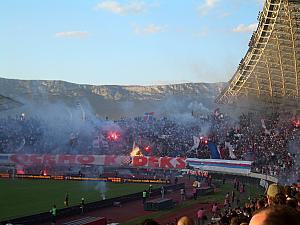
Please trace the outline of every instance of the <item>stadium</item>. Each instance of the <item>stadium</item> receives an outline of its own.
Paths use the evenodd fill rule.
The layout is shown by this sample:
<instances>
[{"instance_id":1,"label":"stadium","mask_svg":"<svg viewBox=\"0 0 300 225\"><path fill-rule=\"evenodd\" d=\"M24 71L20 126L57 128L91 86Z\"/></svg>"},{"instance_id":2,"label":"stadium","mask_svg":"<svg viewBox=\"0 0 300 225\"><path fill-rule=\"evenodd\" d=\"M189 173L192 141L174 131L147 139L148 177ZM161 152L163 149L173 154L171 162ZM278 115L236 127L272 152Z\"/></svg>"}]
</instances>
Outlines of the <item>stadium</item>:
<instances>
[{"instance_id":1,"label":"stadium","mask_svg":"<svg viewBox=\"0 0 300 225\"><path fill-rule=\"evenodd\" d=\"M226 85L215 100L216 108L200 116L194 110L191 114L192 122L179 123L176 119L150 111L135 117L124 117L113 120L96 116L83 101L76 101L75 111L71 108L50 107L43 111L34 111L28 102L20 100L19 96L7 97L0 91L0 224L36 225L40 224L85 225L131 224L156 225L186 224L190 225L217 224L299 224L300 200L300 134L300 97L298 76L300 72L300 0L266 0L258 18L258 26L249 43L249 48L232 78ZM71 91L67 90L64 95L70 95ZM25 113L23 106L30 108Z\"/></svg>"}]
</instances>

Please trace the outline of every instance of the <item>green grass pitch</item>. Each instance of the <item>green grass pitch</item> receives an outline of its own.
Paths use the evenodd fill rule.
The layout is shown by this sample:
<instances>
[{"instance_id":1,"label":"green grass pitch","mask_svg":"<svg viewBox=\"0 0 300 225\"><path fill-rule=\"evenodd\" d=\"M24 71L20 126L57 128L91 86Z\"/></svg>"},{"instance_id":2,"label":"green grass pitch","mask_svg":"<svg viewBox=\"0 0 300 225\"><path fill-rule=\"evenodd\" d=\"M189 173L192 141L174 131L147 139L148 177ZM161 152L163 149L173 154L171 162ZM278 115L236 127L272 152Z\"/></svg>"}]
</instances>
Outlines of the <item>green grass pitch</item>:
<instances>
[{"instance_id":1,"label":"green grass pitch","mask_svg":"<svg viewBox=\"0 0 300 225\"><path fill-rule=\"evenodd\" d=\"M84 197L86 203L101 200L102 198L101 193L96 187L100 188L99 182L87 181L67 181L45 180L25 180L17 179L15 180L0 180L0 221L41 212L48 212L54 203L56 204L57 208L63 208L65 195L68 191L70 205L77 205L81 202L81 198ZM101 185L101 187L106 186L106 198L110 198L138 192L148 188L149 184L118 183L117 183L105 183L105 185ZM159 186L157 185L153 185L154 188Z\"/></svg>"}]
</instances>

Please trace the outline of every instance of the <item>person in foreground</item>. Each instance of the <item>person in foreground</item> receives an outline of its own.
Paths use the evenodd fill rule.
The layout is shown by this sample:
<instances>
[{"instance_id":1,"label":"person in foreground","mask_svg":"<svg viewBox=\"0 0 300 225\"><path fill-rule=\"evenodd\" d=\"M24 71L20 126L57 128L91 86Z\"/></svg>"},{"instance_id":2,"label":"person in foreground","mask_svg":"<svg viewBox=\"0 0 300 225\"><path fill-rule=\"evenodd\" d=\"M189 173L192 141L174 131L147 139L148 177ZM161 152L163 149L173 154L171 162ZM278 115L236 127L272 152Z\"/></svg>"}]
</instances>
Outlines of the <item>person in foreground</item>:
<instances>
[{"instance_id":1,"label":"person in foreground","mask_svg":"<svg viewBox=\"0 0 300 225\"><path fill-rule=\"evenodd\" d=\"M300 225L300 214L294 209L290 207L284 206L272 206L258 212L254 215L250 221L249 225Z\"/></svg>"},{"instance_id":2,"label":"person in foreground","mask_svg":"<svg viewBox=\"0 0 300 225\"><path fill-rule=\"evenodd\" d=\"M186 216L181 217L178 221L177 224L178 225L195 225L195 224L194 220Z\"/></svg>"}]
</instances>

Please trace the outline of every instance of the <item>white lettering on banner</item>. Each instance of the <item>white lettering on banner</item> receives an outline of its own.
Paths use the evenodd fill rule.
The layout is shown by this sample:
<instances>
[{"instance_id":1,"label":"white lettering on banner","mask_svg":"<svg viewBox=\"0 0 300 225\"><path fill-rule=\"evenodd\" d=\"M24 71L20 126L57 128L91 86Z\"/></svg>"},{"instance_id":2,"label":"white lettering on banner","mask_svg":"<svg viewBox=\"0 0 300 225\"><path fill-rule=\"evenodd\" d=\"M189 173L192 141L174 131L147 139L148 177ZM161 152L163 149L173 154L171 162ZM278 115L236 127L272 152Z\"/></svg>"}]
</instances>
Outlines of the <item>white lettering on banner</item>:
<instances>
[{"instance_id":1,"label":"white lettering on banner","mask_svg":"<svg viewBox=\"0 0 300 225\"><path fill-rule=\"evenodd\" d=\"M104 160L105 162L104 156L98 155L48 155L28 154L11 154L9 157L10 162L19 165L33 165L42 164L46 165L65 164L72 164L91 165L104 165Z\"/></svg>"},{"instance_id":2,"label":"white lettering on banner","mask_svg":"<svg viewBox=\"0 0 300 225\"><path fill-rule=\"evenodd\" d=\"M127 156L103 155L65 155L63 154L59 155L55 155L23 154L12 154L8 156L9 162L18 165L27 165L27 166L40 164L49 165L53 165L57 164L64 165L74 164L85 165L95 165L118 166L128 166L130 165L136 167L164 168L165 169L184 169L186 166L185 159L183 158L164 157L144 156L133 156L135 157Z\"/></svg>"},{"instance_id":3,"label":"white lettering on banner","mask_svg":"<svg viewBox=\"0 0 300 225\"><path fill-rule=\"evenodd\" d=\"M200 170L189 170L191 169L187 170L187 174L198 176L204 177L208 177L208 171Z\"/></svg>"},{"instance_id":4,"label":"white lettering on banner","mask_svg":"<svg viewBox=\"0 0 300 225\"><path fill-rule=\"evenodd\" d=\"M132 165L135 167L151 167L155 168L174 169L182 169L186 168L186 163L184 158L178 158L180 157L175 158L169 157L163 157L145 156L133 156L132 159Z\"/></svg>"}]
</instances>

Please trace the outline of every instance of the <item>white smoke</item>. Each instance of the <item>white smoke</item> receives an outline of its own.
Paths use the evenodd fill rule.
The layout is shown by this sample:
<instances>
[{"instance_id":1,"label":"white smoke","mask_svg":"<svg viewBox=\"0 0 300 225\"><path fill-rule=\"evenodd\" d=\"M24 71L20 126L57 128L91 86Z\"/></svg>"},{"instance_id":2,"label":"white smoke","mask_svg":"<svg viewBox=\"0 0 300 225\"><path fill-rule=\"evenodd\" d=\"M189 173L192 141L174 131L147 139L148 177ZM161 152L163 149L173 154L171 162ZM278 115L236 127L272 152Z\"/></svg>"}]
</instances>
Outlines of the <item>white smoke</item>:
<instances>
[{"instance_id":1,"label":"white smoke","mask_svg":"<svg viewBox=\"0 0 300 225\"><path fill-rule=\"evenodd\" d=\"M189 103L188 108L189 109L194 111L197 112L205 114L211 113L209 112L211 111L200 102L194 101L193 101Z\"/></svg>"},{"instance_id":2,"label":"white smoke","mask_svg":"<svg viewBox=\"0 0 300 225\"><path fill-rule=\"evenodd\" d=\"M102 200L105 200L107 196L106 197L107 189L107 185L105 181L99 181L95 187L95 191L96 190L100 193Z\"/></svg>"}]
</instances>

